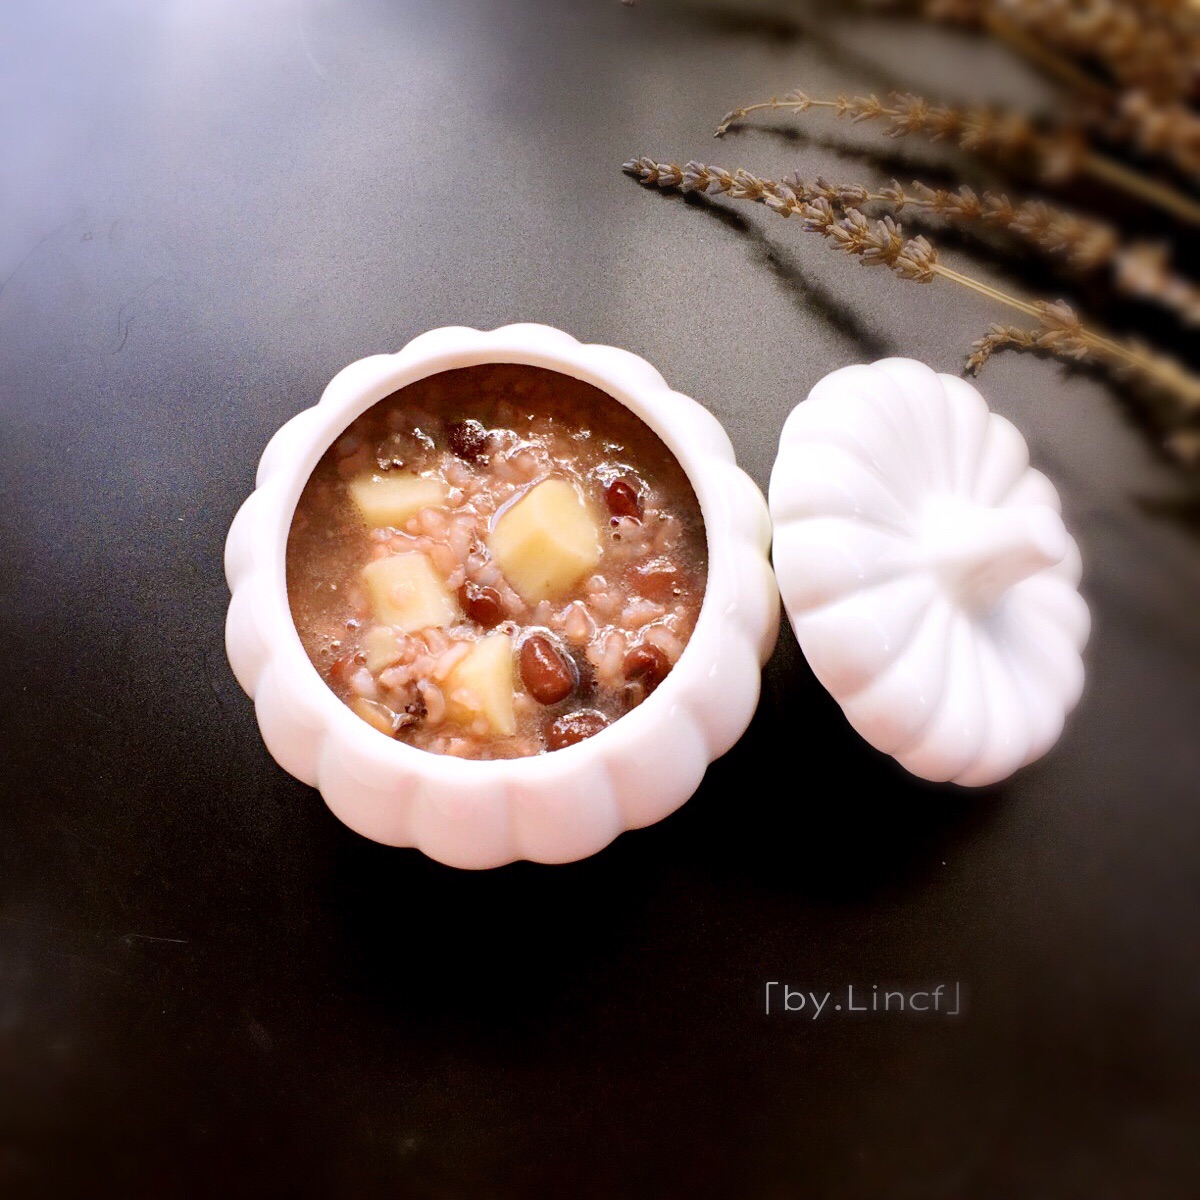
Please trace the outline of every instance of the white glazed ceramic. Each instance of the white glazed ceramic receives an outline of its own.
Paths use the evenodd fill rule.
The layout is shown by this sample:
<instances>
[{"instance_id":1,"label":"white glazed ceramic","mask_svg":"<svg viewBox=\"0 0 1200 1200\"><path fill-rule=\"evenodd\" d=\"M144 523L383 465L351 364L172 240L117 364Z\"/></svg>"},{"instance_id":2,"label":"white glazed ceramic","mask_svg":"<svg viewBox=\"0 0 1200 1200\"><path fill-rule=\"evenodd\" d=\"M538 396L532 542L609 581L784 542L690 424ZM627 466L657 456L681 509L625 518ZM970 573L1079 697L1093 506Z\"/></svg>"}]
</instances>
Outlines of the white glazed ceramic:
<instances>
[{"instance_id":1,"label":"white glazed ceramic","mask_svg":"<svg viewBox=\"0 0 1200 1200\"><path fill-rule=\"evenodd\" d=\"M381 843L416 847L443 863L470 868L491 867L519 859L561 863L594 854L622 831L658 822L690 797L711 761L726 752L744 732L757 705L761 671L779 632L778 593L768 560L770 526L762 494L735 464L731 444L717 420L693 400L673 391L649 363L621 349L580 343L562 331L526 323L488 332L448 327L423 334L398 353L365 358L346 367L329 383L318 405L298 414L274 435L260 460L256 489L237 513L226 543L226 572L232 595L225 632L229 659L239 683L254 700L266 748L287 772L319 789L333 812L354 830ZM644 703L592 739L548 755L505 761L467 761L422 751L381 735L353 714L324 684L305 654L290 615L285 584L286 539L299 494L321 455L351 422L376 402L414 381L446 370L490 363L519 363L548 368L590 383L628 407L662 438L685 470L695 490L705 522L709 555L708 585L696 629L681 658L665 681Z\"/></svg>"},{"instance_id":2,"label":"white glazed ceramic","mask_svg":"<svg viewBox=\"0 0 1200 1200\"><path fill-rule=\"evenodd\" d=\"M1058 493L1045 476L1030 467L1026 442L1011 423L993 412L972 385L911 360L892 359L837 370L818 383L786 421L770 486L776 573L791 623L810 665L861 735L919 777L974 786L996 783L1053 746L1083 689L1082 651L1090 629L1089 612L1078 591L1081 569L1079 550L1062 523Z\"/></svg>"}]
</instances>

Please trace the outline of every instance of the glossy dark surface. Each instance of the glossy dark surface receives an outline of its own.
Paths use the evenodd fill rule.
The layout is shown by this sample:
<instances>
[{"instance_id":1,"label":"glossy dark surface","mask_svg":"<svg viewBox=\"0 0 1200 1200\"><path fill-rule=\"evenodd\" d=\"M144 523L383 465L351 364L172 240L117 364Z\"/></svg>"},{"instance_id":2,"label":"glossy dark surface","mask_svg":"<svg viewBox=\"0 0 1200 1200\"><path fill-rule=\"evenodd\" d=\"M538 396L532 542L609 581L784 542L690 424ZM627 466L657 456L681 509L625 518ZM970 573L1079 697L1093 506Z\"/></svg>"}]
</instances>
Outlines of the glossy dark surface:
<instances>
[{"instance_id":1,"label":"glossy dark surface","mask_svg":"<svg viewBox=\"0 0 1200 1200\"><path fill-rule=\"evenodd\" d=\"M0 41L0 188L7 213L0 230L0 606L6 635L0 680L0 1194L22 1196L648 1197L1034 1198L1191 1197L1200 1174L1200 1037L1197 536L1170 517L1185 491L1102 382L1010 354L988 366L982 389L1029 437L1034 461L1056 480L1084 554L1095 624L1086 697L1056 752L1006 786L969 796L917 785L857 741L783 636L754 728L678 815L582 864L467 875L359 840L269 760L223 658L222 540L268 437L344 364L440 325L539 320L643 354L724 420L743 463L764 487L784 415L828 369L897 352L955 371L966 346L999 314L983 299L869 274L761 210L713 208L644 192L618 169L635 152L853 179L912 173L929 152L823 122L774 122L716 144L710 127L733 103L804 83L815 94L915 85L958 95L985 79L1020 95L1024 79L995 56L907 25L755 19L747 6L596 0L199 0L171 5L97 0L14 9ZM961 1016L762 1014L769 980L812 991L961 982ZM979 273L1020 291L1028 282L986 257ZM905 158L874 165L862 148Z\"/></svg>"}]
</instances>

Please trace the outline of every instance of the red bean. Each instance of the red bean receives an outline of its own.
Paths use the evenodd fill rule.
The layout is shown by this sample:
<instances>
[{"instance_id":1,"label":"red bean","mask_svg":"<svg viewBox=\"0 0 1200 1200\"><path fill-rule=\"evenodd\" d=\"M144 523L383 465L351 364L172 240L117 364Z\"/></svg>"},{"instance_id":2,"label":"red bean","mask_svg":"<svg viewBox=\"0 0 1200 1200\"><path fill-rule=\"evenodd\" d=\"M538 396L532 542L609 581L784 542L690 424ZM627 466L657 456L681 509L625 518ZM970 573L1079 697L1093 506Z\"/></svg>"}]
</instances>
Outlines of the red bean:
<instances>
[{"instance_id":1,"label":"red bean","mask_svg":"<svg viewBox=\"0 0 1200 1200\"><path fill-rule=\"evenodd\" d=\"M447 438L450 449L458 457L469 462L477 462L484 458L490 442L491 435L481 422L472 418L451 423L447 429Z\"/></svg>"},{"instance_id":2,"label":"red bean","mask_svg":"<svg viewBox=\"0 0 1200 1200\"><path fill-rule=\"evenodd\" d=\"M638 489L626 479L618 479L611 482L605 493L606 504L614 517L619 518L623 517L640 519L642 515L642 503Z\"/></svg>"},{"instance_id":3,"label":"red bean","mask_svg":"<svg viewBox=\"0 0 1200 1200\"><path fill-rule=\"evenodd\" d=\"M655 602L664 603L676 600L682 593L679 571L670 563L661 559L655 559L637 566L633 573L633 584L640 595Z\"/></svg>"},{"instance_id":4,"label":"red bean","mask_svg":"<svg viewBox=\"0 0 1200 1200\"><path fill-rule=\"evenodd\" d=\"M643 644L629 651L623 662L623 671L627 680L640 683L646 695L650 695L666 677L671 668L670 661L662 650L655 645Z\"/></svg>"},{"instance_id":5,"label":"red bean","mask_svg":"<svg viewBox=\"0 0 1200 1200\"><path fill-rule=\"evenodd\" d=\"M467 617L484 629L492 629L504 619L504 606L501 596L496 589L471 582L467 582L460 587L458 594L461 606Z\"/></svg>"},{"instance_id":6,"label":"red bean","mask_svg":"<svg viewBox=\"0 0 1200 1200\"><path fill-rule=\"evenodd\" d=\"M519 664L522 681L527 691L542 705L551 705L561 702L575 689L575 675L571 661L544 635L536 634L525 639L520 651Z\"/></svg>"},{"instance_id":7,"label":"red bean","mask_svg":"<svg viewBox=\"0 0 1200 1200\"><path fill-rule=\"evenodd\" d=\"M555 751L576 744L589 738L602 731L609 723L607 718L596 710L580 710L559 717L547 725L545 731L545 742L548 751Z\"/></svg>"}]
</instances>

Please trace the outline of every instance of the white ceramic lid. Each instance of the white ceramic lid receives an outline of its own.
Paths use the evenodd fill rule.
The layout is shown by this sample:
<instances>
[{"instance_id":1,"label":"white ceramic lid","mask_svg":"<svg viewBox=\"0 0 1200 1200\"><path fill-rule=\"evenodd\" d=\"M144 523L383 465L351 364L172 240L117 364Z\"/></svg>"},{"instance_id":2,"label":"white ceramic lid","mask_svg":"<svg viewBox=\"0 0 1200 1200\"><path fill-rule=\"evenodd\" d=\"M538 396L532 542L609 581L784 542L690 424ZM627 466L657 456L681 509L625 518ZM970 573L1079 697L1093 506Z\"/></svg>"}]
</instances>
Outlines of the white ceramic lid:
<instances>
[{"instance_id":1,"label":"white ceramic lid","mask_svg":"<svg viewBox=\"0 0 1200 1200\"><path fill-rule=\"evenodd\" d=\"M1090 628L1089 610L1077 591L1082 568L1078 548L1063 525L1059 495L1045 476L1030 466L1026 442L1014 426L989 408L974 386L912 360L889 359L834 371L819 382L786 421L770 485L775 570L788 616L809 664L863 738L920 777L972 786L995 783L1050 750L1081 693L1085 676L1081 656Z\"/></svg>"}]
</instances>

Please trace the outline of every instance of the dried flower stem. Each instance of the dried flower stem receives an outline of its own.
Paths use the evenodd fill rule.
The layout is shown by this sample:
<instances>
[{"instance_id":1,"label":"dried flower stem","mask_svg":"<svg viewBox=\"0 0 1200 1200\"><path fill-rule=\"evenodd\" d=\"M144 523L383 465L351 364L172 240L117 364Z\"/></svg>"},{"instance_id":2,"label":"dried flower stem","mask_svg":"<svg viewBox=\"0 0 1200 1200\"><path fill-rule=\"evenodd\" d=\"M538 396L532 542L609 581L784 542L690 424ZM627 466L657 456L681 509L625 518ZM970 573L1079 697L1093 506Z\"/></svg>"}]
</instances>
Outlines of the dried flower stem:
<instances>
[{"instance_id":1,"label":"dried flower stem","mask_svg":"<svg viewBox=\"0 0 1200 1200\"><path fill-rule=\"evenodd\" d=\"M1074 270L1090 273L1108 267L1117 292L1157 304L1175 313L1185 325L1200 326L1200 287L1172 271L1166 247L1140 242L1122 243L1115 228L1105 222L1066 211L1040 201L1012 202L1005 194L988 191L977 193L966 185L955 190L935 189L915 180L908 191L895 180L875 193L857 185L832 184L819 177L811 186L794 174L781 181L799 192L810 191L834 201L856 205L880 203L889 205L896 213L913 207L956 222L985 224L1008 232L1050 257L1064 260Z\"/></svg>"},{"instance_id":2,"label":"dried flower stem","mask_svg":"<svg viewBox=\"0 0 1200 1200\"><path fill-rule=\"evenodd\" d=\"M1109 0L1009 0L1001 6L989 0L922 0L917 9L933 19L987 31L1067 86L1076 100L1084 101L1080 117L1110 140L1127 143L1144 154L1158 157L1193 177L1200 178L1200 115L1191 107L1200 55L1200 18L1168 0L1145 4L1124 4Z\"/></svg>"},{"instance_id":3,"label":"dried flower stem","mask_svg":"<svg viewBox=\"0 0 1200 1200\"><path fill-rule=\"evenodd\" d=\"M1081 172L1161 208L1186 223L1200 224L1200 204L1182 193L1092 150L1081 136L1070 130L1045 131L1019 113L933 105L912 94L892 94L887 104L875 96L838 97L832 100L816 100L801 91L794 91L783 97L738 108L727 114L715 132L721 138L734 124L757 111L788 110L801 113L817 108L827 109L855 124L878 119L887 120L887 134L893 138L921 132L934 140L953 138L962 149L1009 159L1026 157L1046 179L1063 180Z\"/></svg>"},{"instance_id":4,"label":"dried flower stem","mask_svg":"<svg viewBox=\"0 0 1200 1200\"><path fill-rule=\"evenodd\" d=\"M1006 14L989 7L980 17L988 31L1074 91L1104 103L1111 101L1114 92L1094 76L1050 47L1044 40L1040 40Z\"/></svg>"},{"instance_id":5,"label":"dried flower stem","mask_svg":"<svg viewBox=\"0 0 1200 1200\"><path fill-rule=\"evenodd\" d=\"M909 192L895 180L877 192L840 186L838 194L849 195L861 190L863 201L888 203L898 211L908 208L919 208L945 218L962 222L980 222L1005 230L1050 255L1062 257L1078 270L1093 270L1110 263L1121 247L1117 231L1107 223L1060 209L1041 201L1012 202L1006 194L989 191L978 193L966 185L954 190L932 188L918 181L913 182ZM833 186L818 178L817 188Z\"/></svg>"},{"instance_id":6,"label":"dried flower stem","mask_svg":"<svg viewBox=\"0 0 1200 1200\"><path fill-rule=\"evenodd\" d=\"M994 351L1004 345L1043 349L1075 359L1093 357L1124 373L1134 373L1170 398L1182 414L1200 410L1200 380L1174 361L1130 341L1120 341L1085 326L1065 303L1027 302L941 263L935 248L924 237L906 238L902 228L893 218L871 219L855 206L842 202L840 212L828 195L794 186L800 181L780 182L764 179L743 170L733 172L693 161L685 167L642 157L627 162L623 168L647 186L728 196L732 199L762 203L782 217L800 216L804 230L818 233L837 248L855 256L866 266L884 265L902 278L925 284L942 277L1038 320L1041 330L1017 337L1010 328L996 327L977 345L968 365L975 371ZM857 196L857 189L844 189Z\"/></svg>"},{"instance_id":7,"label":"dried flower stem","mask_svg":"<svg viewBox=\"0 0 1200 1200\"><path fill-rule=\"evenodd\" d=\"M1160 158L1193 177L1200 177L1200 117L1191 106L1200 52L1200 20L1183 21L1179 11L1170 12L1168 2L1120 7L1107 0L1009 0L1002 6L988 0L924 0L916 8L933 19L987 31L1065 85L1075 100L1084 102L1077 115L1108 139L1129 144L1141 153ZM1097 19L1097 8L1126 8L1117 23ZM1104 71L1103 80L1093 68Z\"/></svg>"},{"instance_id":8,"label":"dried flower stem","mask_svg":"<svg viewBox=\"0 0 1200 1200\"><path fill-rule=\"evenodd\" d=\"M1022 48L1036 48L1043 54L1066 55L1099 69L1117 85L1149 89L1157 99L1186 98L1194 80L1195 65L1200 56L1200 26L1195 18L1200 5L1159 0L1151 4L1125 0L1007 0L1003 7L990 0L919 0L918 9L935 20L985 29L1004 38L1006 30L1018 30L1026 40Z\"/></svg>"},{"instance_id":9,"label":"dried flower stem","mask_svg":"<svg viewBox=\"0 0 1200 1200\"><path fill-rule=\"evenodd\" d=\"M1106 183L1143 201L1161 208L1175 217L1189 224L1200 224L1200 204L1175 189L1159 183L1111 158L1089 151L1081 165L1081 169L1095 179Z\"/></svg>"}]
</instances>

